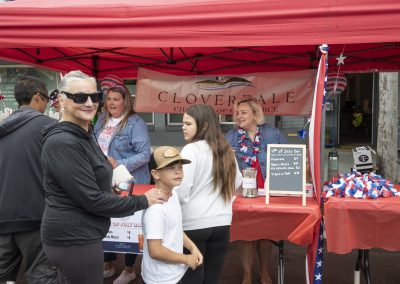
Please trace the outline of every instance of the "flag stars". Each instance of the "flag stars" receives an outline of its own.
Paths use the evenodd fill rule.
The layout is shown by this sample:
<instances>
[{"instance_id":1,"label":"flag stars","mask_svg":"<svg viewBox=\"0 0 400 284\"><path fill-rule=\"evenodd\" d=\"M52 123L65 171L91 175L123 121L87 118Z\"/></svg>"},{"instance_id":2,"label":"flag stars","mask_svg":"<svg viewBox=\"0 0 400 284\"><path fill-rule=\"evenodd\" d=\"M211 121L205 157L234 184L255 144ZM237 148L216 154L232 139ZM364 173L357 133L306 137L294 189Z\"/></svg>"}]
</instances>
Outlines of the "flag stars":
<instances>
[{"instance_id":1,"label":"flag stars","mask_svg":"<svg viewBox=\"0 0 400 284\"><path fill-rule=\"evenodd\" d=\"M322 267L322 260L320 260L316 262L317 266L318 267Z\"/></svg>"},{"instance_id":2,"label":"flag stars","mask_svg":"<svg viewBox=\"0 0 400 284\"><path fill-rule=\"evenodd\" d=\"M344 65L344 61L347 57L343 55L343 51L338 58L337 56L336 59L338 61L337 65L339 66L340 65Z\"/></svg>"},{"instance_id":3,"label":"flag stars","mask_svg":"<svg viewBox=\"0 0 400 284\"><path fill-rule=\"evenodd\" d=\"M315 276L315 280L322 280L322 276L319 272L318 274L314 275Z\"/></svg>"},{"instance_id":4,"label":"flag stars","mask_svg":"<svg viewBox=\"0 0 400 284\"><path fill-rule=\"evenodd\" d=\"M321 248L318 249L318 253L321 254L322 254L323 250L322 246Z\"/></svg>"}]
</instances>

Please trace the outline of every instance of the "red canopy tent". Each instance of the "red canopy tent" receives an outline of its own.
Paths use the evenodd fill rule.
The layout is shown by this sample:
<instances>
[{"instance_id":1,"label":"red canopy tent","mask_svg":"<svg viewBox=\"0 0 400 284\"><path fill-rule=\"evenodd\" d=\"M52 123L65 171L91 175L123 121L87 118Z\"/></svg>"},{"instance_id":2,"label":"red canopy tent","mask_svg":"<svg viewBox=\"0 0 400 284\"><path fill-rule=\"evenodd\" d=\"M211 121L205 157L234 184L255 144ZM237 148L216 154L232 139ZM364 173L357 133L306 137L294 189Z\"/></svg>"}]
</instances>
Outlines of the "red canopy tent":
<instances>
[{"instance_id":1,"label":"red canopy tent","mask_svg":"<svg viewBox=\"0 0 400 284\"><path fill-rule=\"evenodd\" d=\"M296 1L284 0L279 1L267 0L163 0L143 1L135 0L79 0L63 1L41 0L18 0L14 1L0 0L0 58L8 60L65 72L78 69L98 77L112 73L125 78L136 78L137 66L177 75L238 74L318 68L319 45L326 42L329 46L329 71L337 68L335 57L343 53L346 58L345 65L341 65L341 72L396 71L400 70L400 2L396 0L300 0ZM314 180L320 180L320 147L319 143L324 79L319 78L315 101L314 114L316 123L313 127L314 135ZM310 280L314 277L312 268L309 272ZM317 193L321 189L315 183ZM308 253L315 255L315 250Z\"/></svg>"},{"instance_id":2,"label":"red canopy tent","mask_svg":"<svg viewBox=\"0 0 400 284\"><path fill-rule=\"evenodd\" d=\"M298 1L242 0L188 0L150 1L126 0L111 1L105 0L56 1L44 0L17 0L8 2L0 2L0 58L64 72L79 69L99 77L111 73L127 78L135 78L138 66L158 71L180 75L211 74L236 74L316 68L318 61L318 46L322 43L330 44L330 70L336 66L336 58L342 51L347 58L340 71L350 72L400 69L399 49L400 35L400 2L396 0L349 0L330 1L304 0Z\"/></svg>"}]
</instances>

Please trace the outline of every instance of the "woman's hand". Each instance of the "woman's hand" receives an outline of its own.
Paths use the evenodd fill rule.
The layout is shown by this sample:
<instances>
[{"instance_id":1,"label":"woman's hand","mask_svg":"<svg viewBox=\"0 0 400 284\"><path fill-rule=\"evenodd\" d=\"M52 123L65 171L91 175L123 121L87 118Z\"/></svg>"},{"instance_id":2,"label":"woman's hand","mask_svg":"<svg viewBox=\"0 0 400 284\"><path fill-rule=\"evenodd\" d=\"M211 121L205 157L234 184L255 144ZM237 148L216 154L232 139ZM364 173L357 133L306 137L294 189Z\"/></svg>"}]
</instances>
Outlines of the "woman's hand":
<instances>
[{"instance_id":1,"label":"woman's hand","mask_svg":"<svg viewBox=\"0 0 400 284\"><path fill-rule=\"evenodd\" d=\"M148 201L148 205L151 206L155 204L162 204L165 202L167 202L170 196L161 190L154 188L144 193Z\"/></svg>"},{"instance_id":2,"label":"woman's hand","mask_svg":"<svg viewBox=\"0 0 400 284\"><path fill-rule=\"evenodd\" d=\"M118 165L116 160L109 156L107 158L111 165L112 165L113 169L117 167Z\"/></svg>"}]
</instances>

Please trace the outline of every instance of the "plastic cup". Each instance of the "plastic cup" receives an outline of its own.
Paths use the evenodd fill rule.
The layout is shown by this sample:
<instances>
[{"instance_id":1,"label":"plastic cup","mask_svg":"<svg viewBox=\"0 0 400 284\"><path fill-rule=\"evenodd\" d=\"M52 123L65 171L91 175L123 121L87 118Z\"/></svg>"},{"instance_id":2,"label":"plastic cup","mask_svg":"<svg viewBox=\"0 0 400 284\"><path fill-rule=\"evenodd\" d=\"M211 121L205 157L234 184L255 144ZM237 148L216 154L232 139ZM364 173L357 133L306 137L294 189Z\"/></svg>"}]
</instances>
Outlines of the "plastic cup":
<instances>
[{"instance_id":1,"label":"plastic cup","mask_svg":"<svg viewBox=\"0 0 400 284\"><path fill-rule=\"evenodd\" d=\"M257 178L257 169L253 168L247 168L243 170L242 196L250 198L253 198L258 196L257 182L256 176Z\"/></svg>"}]
</instances>

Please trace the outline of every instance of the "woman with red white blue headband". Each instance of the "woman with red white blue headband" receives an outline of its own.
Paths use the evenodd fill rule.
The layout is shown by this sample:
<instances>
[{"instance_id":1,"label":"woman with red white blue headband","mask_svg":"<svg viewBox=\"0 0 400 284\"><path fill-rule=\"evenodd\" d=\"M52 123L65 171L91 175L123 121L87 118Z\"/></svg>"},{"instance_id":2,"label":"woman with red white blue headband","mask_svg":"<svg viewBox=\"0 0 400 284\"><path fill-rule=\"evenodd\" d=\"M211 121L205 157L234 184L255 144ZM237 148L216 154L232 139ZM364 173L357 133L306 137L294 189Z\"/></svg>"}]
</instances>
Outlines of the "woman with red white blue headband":
<instances>
[{"instance_id":1,"label":"woman with red white blue headband","mask_svg":"<svg viewBox=\"0 0 400 284\"><path fill-rule=\"evenodd\" d=\"M106 98L104 107L106 111L100 115L95 125L94 132L100 147L114 169L119 165L124 165L134 178L136 184L150 184L150 174L148 168L148 164L150 157L151 149L147 126L143 119L138 116L133 110L131 100L131 94L125 85L123 80L118 77L113 75L109 75L100 81L102 91ZM125 254L125 267L121 274L113 283L116 284L126 284L137 278L133 267L136 259L136 254ZM105 263L104 268L104 278L112 277L115 273L115 269L113 263L116 259L116 253L104 253L104 259Z\"/></svg>"}]
</instances>

